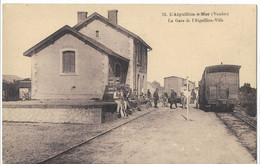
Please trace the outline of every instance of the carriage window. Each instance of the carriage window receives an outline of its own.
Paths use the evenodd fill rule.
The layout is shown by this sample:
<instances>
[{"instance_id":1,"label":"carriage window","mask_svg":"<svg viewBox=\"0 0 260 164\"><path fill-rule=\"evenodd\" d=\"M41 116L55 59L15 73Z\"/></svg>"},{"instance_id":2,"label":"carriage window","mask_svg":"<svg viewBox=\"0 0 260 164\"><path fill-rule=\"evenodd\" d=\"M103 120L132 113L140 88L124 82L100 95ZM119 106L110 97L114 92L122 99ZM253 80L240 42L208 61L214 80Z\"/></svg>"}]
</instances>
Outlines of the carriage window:
<instances>
[{"instance_id":1,"label":"carriage window","mask_svg":"<svg viewBox=\"0 0 260 164\"><path fill-rule=\"evenodd\" d=\"M75 73L75 51L63 51L62 54L62 72L65 73Z\"/></svg>"}]
</instances>

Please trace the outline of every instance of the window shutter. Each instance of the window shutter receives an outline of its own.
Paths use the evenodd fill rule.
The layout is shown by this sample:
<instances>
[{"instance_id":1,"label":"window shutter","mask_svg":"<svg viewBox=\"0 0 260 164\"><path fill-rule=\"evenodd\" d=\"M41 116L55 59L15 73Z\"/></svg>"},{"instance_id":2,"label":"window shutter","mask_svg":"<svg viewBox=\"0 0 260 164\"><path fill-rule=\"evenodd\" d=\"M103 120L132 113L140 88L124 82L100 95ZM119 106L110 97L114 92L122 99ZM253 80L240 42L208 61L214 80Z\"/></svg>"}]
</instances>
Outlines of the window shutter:
<instances>
[{"instance_id":1,"label":"window shutter","mask_svg":"<svg viewBox=\"0 0 260 164\"><path fill-rule=\"evenodd\" d=\"M63 64L62 72L65 73L75 73L75 51L64 51L62 55L62 63L63 61L62 66Z\"/></svg>"}]
</instances>

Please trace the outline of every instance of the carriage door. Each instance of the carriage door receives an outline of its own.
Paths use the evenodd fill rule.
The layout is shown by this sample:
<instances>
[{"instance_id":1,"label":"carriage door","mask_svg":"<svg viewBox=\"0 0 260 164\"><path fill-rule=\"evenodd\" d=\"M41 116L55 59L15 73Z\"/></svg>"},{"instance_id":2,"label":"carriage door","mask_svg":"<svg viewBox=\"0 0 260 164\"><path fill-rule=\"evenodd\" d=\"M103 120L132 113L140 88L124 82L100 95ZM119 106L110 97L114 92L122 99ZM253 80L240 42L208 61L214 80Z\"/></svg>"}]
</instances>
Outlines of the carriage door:
<instances>
[{"instance_id":1,"label":"carriage door","mask_svg":"<svg viewBox=\"0 0 260 164\"><path fill-rule=\"evenodd\" d=\"M219 88L218 89L219 93L218 96L219 94L219 99L228 99L228 94L229 96L228 89L228 88L226 84L226 80L225 76L226 78L226 73L222 72L224 73L221 73L219 84Z\"/></svg>"},{"instance_id":2,"label":"carriage door","mask_svg":"<svg viewBox=\"0 0 260 164\"><path fill-rule=\"evenodd\" d=\"M217 98L216 87L211 87L209 88L210 90L210 96L209 94L210 100L216 100Z\"/></svg>"}]
</instances>

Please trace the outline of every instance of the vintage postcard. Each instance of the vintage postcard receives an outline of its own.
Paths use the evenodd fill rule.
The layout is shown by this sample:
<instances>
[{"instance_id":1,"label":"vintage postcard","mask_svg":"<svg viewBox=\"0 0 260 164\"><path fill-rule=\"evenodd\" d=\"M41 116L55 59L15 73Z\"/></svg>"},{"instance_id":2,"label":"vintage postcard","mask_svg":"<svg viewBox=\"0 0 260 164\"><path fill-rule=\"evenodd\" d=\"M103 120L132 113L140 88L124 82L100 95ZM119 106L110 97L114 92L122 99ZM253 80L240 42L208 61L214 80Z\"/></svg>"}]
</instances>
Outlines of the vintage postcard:
<instances>
[{"instance_id":1,"label":"vintage postcard","mask_svg":"<svg viewBox=\"0 0 260 164\"><path fill-rule=\"evenodd\" d=\"M40 4L2 4L2 116L2 163L9 163L124 163L136 164L147 163L178 163L182 164L233 163L256 163L257 159L257 11L257 5L184 5L162 4Z\"/></svg>"}]
</instances>

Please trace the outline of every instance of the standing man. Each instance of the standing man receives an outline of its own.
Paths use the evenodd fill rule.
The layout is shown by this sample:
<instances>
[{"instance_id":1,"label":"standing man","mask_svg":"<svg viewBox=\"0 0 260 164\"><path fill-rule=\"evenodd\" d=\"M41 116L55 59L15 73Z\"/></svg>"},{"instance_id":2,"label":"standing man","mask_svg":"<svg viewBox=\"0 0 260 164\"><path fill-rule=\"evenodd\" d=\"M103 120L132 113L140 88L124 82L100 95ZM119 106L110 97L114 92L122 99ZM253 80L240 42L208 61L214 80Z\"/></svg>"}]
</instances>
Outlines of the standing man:
<instances>
[{"instance_id":1,"label":"standing man","mask_svg":"<svg viewBox=\"0 0 260 164\"><path fill-rule=\"evenodd\" d=\"M195 103L196 107L194 108L198 109L199 108L198 105L199 94L198 93L198 89L196 87L195 92L196 98L195 99Z\"/></svg>"},{"instance_id":2,"label":"standing man","mask_svg":"<svg viewBox=\"0 0 260 164\"><path fill-rule=\"evenodd\" d=\"M163 105L164 107L168 107L167 102L168 104L168 96L167 92L164 92L163 97Z\"/></svg>"},{"instance_id":3,"label":"standing man","mask_svg":"<svg viewBox=\"0 0 260 164\"><path fill-rule=\"evenodd\" d=\"M153 107L158 108L157 103L159 99L158 88L157 88L153 95L154 100L154 104L155 106Z\"/></svg>"},{"instance_id":4,"label":"standing man","mask_svg":"<svg viewBox=\"0 0 260 164\"><path fill-rule=\"evenodd\" d=\"M193 104L194 103L196 98L196 94L194 90L195 89L192 89L191 96L191 104Z\"/></svg>"},{"instance_id":5,"label":"standing man","mask_svg":"<svg viewBox=\"0 0 260 164\"><path fill-rule=\"evenodd\" d=\"M177 93L172 89L171 88L170 102L170 108L173 109L172 106L173 102L174 103L176 108L177 108L177 102L176 104L177 99L176 101L177 97Z\"/></svg>"}]
</instances>

